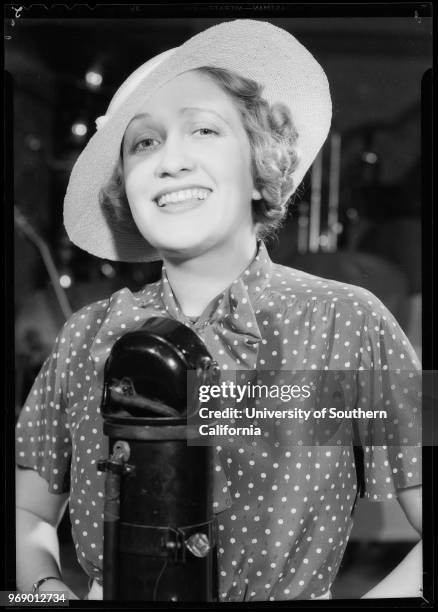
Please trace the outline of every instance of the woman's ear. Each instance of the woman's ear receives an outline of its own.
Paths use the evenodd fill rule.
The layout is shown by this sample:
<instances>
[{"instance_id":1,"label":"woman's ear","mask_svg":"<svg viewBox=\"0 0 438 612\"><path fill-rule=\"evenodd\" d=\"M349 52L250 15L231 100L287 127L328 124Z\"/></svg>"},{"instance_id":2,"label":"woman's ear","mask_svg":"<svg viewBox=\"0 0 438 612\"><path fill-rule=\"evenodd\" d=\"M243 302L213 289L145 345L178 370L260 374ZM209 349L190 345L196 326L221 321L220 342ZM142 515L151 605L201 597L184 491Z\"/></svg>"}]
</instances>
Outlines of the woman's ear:
<instances>
[{"instance_id":1,"label":"woman's ear","mask_svg":"<svg viewBox=\"0 0 438 612\"><path fill-rule=\"evenodd\" d=\"M260 192L255 188L253 189L252 198L254 200L261 200L262 198L262 196Z\"/></svg>"}]
</instances>

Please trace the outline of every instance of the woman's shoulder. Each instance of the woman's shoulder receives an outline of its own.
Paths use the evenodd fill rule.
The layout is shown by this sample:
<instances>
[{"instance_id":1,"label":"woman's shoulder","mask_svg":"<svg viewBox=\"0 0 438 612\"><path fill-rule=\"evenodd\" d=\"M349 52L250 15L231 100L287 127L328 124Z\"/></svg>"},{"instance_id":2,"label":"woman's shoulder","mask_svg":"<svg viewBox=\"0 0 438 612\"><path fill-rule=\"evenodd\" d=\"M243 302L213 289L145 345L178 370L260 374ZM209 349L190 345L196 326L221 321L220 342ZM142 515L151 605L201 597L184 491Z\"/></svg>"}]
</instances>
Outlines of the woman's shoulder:
<instances>
[{"instance_id":1,"label":"woman's shoulder","mask_svg":"<svg viewBox=\"0 0 438 612\"><path fill-rule=\"evenodd\" d=\"M107 298L101 299L84 306L74 312L70 317L65 324L65 326L70 328L86 326L92 324L98 325L100 320L104 316L110 305L112 296Z\"/></svg>"},{"instance_id":2,"label":"woman's shoulder","mask_svg":"<svg viewBox=\"0 0 438 612\"><path fill-rule=\"evenodd\" d=\"M91 334L96 333L108 317L114 311L120 311L120 315L123 310L134 305L138 302L142 302L146 297L151 296L154 291L156 283L152 283L137 291L132 291L128 287L124 287L116 291L109 296L103 299L95 301L82 307L71 315L63 327L62 332L76 330L78 334L85 329Z\"/></svg>"},{"instance_id":3,"label":"woman's shoulder","mask_svg":"<svg viewBox=\"0 0 438 612\"><path fill-rule=\"evenodd\" d=\"M379 298L370 291L363 287L327 278L321 277L290 267L278 264L273 264L272 273L269 287L272 295L276 295L289 306L293 307L298 303L314 307L321 306L337 307L345 309L353 309L360 314L369 314L374 316L378 313L385 317L387 310Z\"/></svg>"}]
</instances>

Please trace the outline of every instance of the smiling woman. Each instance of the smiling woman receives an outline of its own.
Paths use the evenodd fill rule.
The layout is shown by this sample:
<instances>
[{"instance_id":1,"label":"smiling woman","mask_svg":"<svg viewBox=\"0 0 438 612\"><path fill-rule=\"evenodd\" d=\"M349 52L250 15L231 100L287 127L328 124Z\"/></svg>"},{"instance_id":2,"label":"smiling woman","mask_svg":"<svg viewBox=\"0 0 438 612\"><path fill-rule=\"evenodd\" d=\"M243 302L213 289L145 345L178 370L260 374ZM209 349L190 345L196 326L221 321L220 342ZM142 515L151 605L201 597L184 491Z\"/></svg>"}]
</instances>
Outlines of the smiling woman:
<instances>
[{"instance_id":1,"label":"smiling woman","mask_svg":"<svg viewBox=\"0 0 438 612\"><path fill-rule=\"evenodd\" d=\"M214 449L214 469L211 474L212 504L217 520L217 598L222 602L328 599L350 535L359 485L370 500L381 501L397 497L414 524L420 528L421 453L418 447L418 377L409 372L420 367L414 351L392 315L377 298L365 290L273 264L262 239L276 229L286 213L289 202L327 137L331 116L331 98L325 73L310 53L288 32L263 21L240 20L222 23L145 63L121 86L71 173L64 209L65 226L72 241L95 256L123 261L164 261L161 279L134 294L126 288L73 314L62 330L30 393L17 425L17 464L20 468L17 480L17 574L20 588L68 589L61 581L57 552L56 525L68 497L78 561L94 582L88 598L102 599L104 473L96 469L105 444L100 404L105 363L117 339L157 316L173 319L191 328L203 342L223 373L244 370L250 377L263 371L271 384L281 386L285 373L309 372L324 397L320 407L317 392L304 421L298 412L293 426L271 419L268 434L225 432ZM385 406L387 419L352 418L344 423L342 440L336 427L327 444L307 444L312 417L334 403L337 409L372 409L379 403ZM419 594L419 557L411 554L404 565L404 574L393 572L378 593L393 596L400 575L410 595ZM362 445L364 482L357 478L354 445ZM329 385L326 372L335 373Z\"/></svg>"}]
</instances>

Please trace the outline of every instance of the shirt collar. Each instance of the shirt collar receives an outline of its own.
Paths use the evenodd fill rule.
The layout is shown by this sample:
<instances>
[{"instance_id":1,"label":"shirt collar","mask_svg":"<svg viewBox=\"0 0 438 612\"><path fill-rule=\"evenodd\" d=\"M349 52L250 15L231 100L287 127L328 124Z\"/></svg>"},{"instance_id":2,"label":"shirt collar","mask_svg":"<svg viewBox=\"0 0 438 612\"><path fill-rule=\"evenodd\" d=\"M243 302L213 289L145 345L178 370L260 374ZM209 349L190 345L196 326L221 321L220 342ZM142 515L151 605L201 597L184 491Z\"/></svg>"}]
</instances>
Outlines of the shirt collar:
<instances>
[{"instance_id":1,"label":"shirt collar","mask_svg":"<svg viewBox=\"0 0 438 612\"><path fill-rule=\"evenodd\" d=\"M257 253L242 273L221 293L212 300L194 325L195 328L207 325L214 319L220 318L238 306L243 306L248 303L253 307L269 283L271 278L273 265L263 241L259 241L257 245ZM140 307L148 306L159 296L164 309L171 317L190 325L190 321L183 313L174 294L167 276L165 265L162 269L161 279L153 295L145 289L138 294Z\"/></svg>"}]
</instances>

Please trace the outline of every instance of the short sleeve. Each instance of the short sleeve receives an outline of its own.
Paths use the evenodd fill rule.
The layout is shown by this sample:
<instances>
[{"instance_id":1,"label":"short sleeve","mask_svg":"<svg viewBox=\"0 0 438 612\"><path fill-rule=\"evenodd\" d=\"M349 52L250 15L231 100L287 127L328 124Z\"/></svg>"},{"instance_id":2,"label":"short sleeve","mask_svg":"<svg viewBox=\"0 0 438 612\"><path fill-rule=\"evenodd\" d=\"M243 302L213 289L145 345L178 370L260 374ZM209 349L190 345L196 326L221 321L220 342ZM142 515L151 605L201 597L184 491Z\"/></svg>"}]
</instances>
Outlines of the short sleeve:
<instances>
[{"instance_id":1,"label":"short sleeve","mask_svg":"<svg viewBox=\"0 0 438 612\"><path fill-rule=\"evenodd\" d=\"M372 312L367 317L362 333L361 364L357 373L357 407L365 411L373 411L373 416L355 420L364 454L365 496L372 501L380 501L395 498L398 490L421 485L421 374L420 365L414 350L395 318L378 299L373 296Z\"/></svg>"},{"instance_id":2,"label":"short sleeve","mask_svg":"<svg viewBox=\"0 0 438 612\"><path fill-rule=\"evenodd\" d=\"M70 470L72 449L68 420L66 410L67 384L66 369L71 349L67 322L56 339L51 353L44 363L36 379L19 416L16 426L16 465L35 470L48 482L50 493L62 493L69 492L70 486Z\"/></svg>"}]
</instances>

